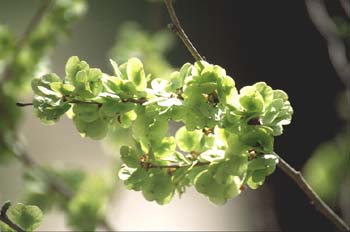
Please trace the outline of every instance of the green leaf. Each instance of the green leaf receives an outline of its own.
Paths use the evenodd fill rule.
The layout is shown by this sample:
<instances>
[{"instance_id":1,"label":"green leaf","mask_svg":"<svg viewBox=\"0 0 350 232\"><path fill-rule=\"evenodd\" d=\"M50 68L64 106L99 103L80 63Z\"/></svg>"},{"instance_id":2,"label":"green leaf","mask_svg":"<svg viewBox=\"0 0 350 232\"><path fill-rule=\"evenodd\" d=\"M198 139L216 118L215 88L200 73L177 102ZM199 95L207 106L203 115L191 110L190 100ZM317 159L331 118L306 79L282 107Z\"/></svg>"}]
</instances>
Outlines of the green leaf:
<instances>
[{"instance_id":1,"label":"green leaf","mask_svg":"<svg viewBox=\"0 0 350 232\"><path fill-rule=\"evenodd\" d=\"M52 95L54 96L58 96L60 95L55 92L51 90L53 90L50 85L57 82L62 84L62 80L54 73L50 73L52 74L47 74L39 78L36 78L32 79L31 84L32 89L36 95L43 96L48 96Z\"/></svg>"},{"instance_id":2,"label":"green leaf","mask_svg":"<svg viewBox=\"0 0 350 232\"><path fill-rule=\"evenodd\" d=\"M133 82L136 86L136 89L139 91L144 91L147 86L147 82L143 68L143 64L142 63L139 59L135 58L132 58L128 60L127 67L127 75L129 80Z\"/></svg>"},{"instance_id":3,"label":"green leaf","mask_svg":"<svg viewBox=\"0 0 350 232\"><path fill-rule=\"evenodd\" d=\"M175 136L177 143L177 144L181 150L188 152L199 150L199 147L201 139L203 135L203 134L200 130L188 131L185 127L181 127L176 133Z\"/></svg>"},{"instance_id":4,"label":"green leaf","mask_svg":"<svg viewBox=\"0 0 350 232\"><path fill-rule=\"evenodd\" d=\"M19 203L14 206L12 206L8 209L7 214L7 215L11 221L12 221L26 231L32 231L39 227L42 221L43 215L41 211L37 206L31 205L26 205Z\"/></svg>"},{"instance_id":5,"label":"green leaf","mask_svg":"<svg viewBox=\"0 0 350 232\"><path fill-rule=\"evenodd\" d=\"M151 173L149 177L145 182L142 189L143 196L144 196L146 200L151 201L155 200L157 203L162 205L165 204L169 203L173 195L174 191L174 187L171 181L171 177L166 173L161 171L155 170L150 170Z\"/></svg>"},{"instance_id":6,"label":"green leaf","mask_svg":"<svg viewBox=\"0 0 350 232\"><path fill-rule=\"evenodd\" d=\"M260 94L264 100L264 104L267 105L273 100L273 91L271 87L269 86L264 82L258 82L253 85Z\"/></svg>"},{"instance_id":7,"label":"green leaf","mask_svg":"<svg viewBox=\"0 0 350 232\"><path fill-rule=\"evenodd\" d=\"M260 93L257 91L255 87L251 86L245 86L247 87L243 87L240 91L239 101L242 107L249 113L259 113L263 112L264 108L264 100Z\"/></svg>"},{"instance_id":8,"label":"green leaf","mask_svg":"<svg viewBox=\"0 0 350 232\"><path fill-rule=\"evenodd\" d=\"M110 62L113 68L114 74L115 75L118 77L122 77L120 76L122 75L119 69L118 65L114 60L110 59Z\"/></svg>"},{"instance_id":9,"label":"green leaf","mask_svg":"<svg viewBox=\"0 0 350 232\"><path fill-rule=\"evenodd\" d=\"M69 58L66 64L65 70L66 76L67 79L69 80L73 80L73 79L79 71L84 70L85 70L89 69L89 65L84 61L80 61L80 60L77 56L73 56Z\"/></svg>"},{"instance_id":10,"label":"green leaf","mask_svg":"<svg viewBox=\"0 0 350 232\"><path fill-rule=\"evenodd\" d=\"M140 166L139 156L135 150L130 146L123 146L120 148L120 152L121 158L123 161L127 166L132 168L136 168Z\"/></svg>"},{"instance_id":11,"label":"green leaf","mask_svg":"<svg viewBox=\"0 0 350 232\"><path fill-rule=\"evenodd\" d=\"M271 153L273 150L274 139L272 135L265 129L260 127L261 128L256 128L252 126L250 126L241 131L240 136L240 140L246 145L252 148L253 148L257 151L265 153Z\"/></svg>"},{"instance_id":12,"label":"green leaf","mask_svg":"<svg viewBox=\"0 0 350 232\"><path fill-rule=\"evenodd\" d=\"M107 135L108 129L108 122L105 121L101 119L98 119L94 121L88 123L82 120L78 117L74 117L73 120L78 130L82 135L82 136L86 136L96 140L99 140L103 138Z\"/></svg>"},{"instance_id":13,"label":"green leaf","mask_svg":"<svg viewBox=\"0 0 350 232\"><path fill-rule=\"evenodd\" d=\"M72 109L75 115L75 117L77 117L84 122L89 123L90 123L99 119L99 106L96 104L87 104L81 103L83 104L74 104L73 108Z\"/></svg>"},{"instance_id":14,"label":"green leaf","mask_svg":"<svg viewBox=\"0 0 350 232\"><path fill-rule=\"evenodd\" d=\"M161 159L172 155L175 153L176 147L176 142L174 137L165 137L157 144L153 147L154 151L154 154L157 159Z\"/></svg>"}]
</instances>

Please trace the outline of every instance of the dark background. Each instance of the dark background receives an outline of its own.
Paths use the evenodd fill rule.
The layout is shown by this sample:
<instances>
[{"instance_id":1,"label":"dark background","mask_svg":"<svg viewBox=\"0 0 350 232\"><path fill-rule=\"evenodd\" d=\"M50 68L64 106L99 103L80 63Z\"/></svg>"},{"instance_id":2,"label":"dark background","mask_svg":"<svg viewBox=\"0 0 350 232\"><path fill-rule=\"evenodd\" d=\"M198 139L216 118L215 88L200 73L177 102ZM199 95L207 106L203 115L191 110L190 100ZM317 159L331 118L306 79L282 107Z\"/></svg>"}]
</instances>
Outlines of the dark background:
<instances>
[{"instance_id":1,"label":"dark background","mask_svg":"<svg viewBox=\"0 0 350 232\"><path fill-rule=\"evenodd\" d=\"M264 81L274 88L283 89L288 93L294 112L292 124L285 128L285 133L275 141L276 152L297 169L301 169L317 145L333 137L339 129L340 123L335 108L335 100L338 93L344 88L330 62L328 55L326 42L313 25L308 16L304 1L296 1L199 1L176 1L176 8L181 19L183 26L199 51L209 62L219 64L224 67L235 80L238 87L260 81ZM333 226L321 214L314 210L313 206L298 188L279 169L268 181L274 191L277 220L283 231L333 231ZM327 6L331 9L330 13L336 15L344 15L336 1L328 1Z\"/></svg>"}]
</instances>

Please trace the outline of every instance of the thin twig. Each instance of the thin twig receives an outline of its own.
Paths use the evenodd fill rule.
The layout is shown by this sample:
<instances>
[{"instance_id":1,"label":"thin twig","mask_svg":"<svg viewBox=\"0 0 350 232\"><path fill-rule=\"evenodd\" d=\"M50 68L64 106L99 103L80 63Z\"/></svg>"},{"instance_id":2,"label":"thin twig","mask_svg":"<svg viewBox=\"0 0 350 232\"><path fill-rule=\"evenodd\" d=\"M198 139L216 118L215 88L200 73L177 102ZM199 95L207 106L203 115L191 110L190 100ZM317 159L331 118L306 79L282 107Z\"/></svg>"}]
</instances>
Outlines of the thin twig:
<instances>
[{"instance_id":1,"label":"thin twig","mask_svg":"<svg viewBox=\"0 0 350 232\"><path fill-rule=\"evenodd\" d=\"M186 34L181 26L180 22L176 15L172 2L172 0L164 0L164 2L167 8L172 24L169 24L169 28L178 35L178 36L184 44L196 61L204 60L192 43Z\"/></svg>"},{"instance_id":2,"label":"thin twig","mask_svg":"<svg viewBox=\"0 0 350 232\"><path fill-rule=\"evenodd\" d=\"M0 213L0 221L1 221L7 225L12 229L17 232L25 232L22 228L10 220L7 215L7 211L11 205L11 203L10 202L6 202L2 207Z\"/></svg>"},{"instance_id":3,"label":"thin twig","mask_svg":"<svg viewBox=\"0 0 350 232\"><path fill-rule=\"evenodd\" d=\"M83 101L75 99L67 100L66 101L64 97L63 100L68 103L77 104L94 104L100 106L102 106L102 103L97 102L93 101ZM121 100L123 103L130 102L128 103L142 104L148 101L144 98L137 99L129 98L127 99L123 99ZM20 107L33 106L33 102L29 102L25 103L21 102L16 102L16 106Z\"/></svg>"},{"instance_id":4,"label":"thin twig","mask_svg":"<svg viewBox=\"0 0 350 232\"><path fill-rule=\"evenodd\" d=\"M12 55L12 57L8 64L5 68L3 72L3 77L0 81L0 85L1 85L7 80L11 78L12 78L11 71L12 66L18 55L30 37L31 33L36 29L44 17L46 12L50 8L51 4L54 0L43 0L43 2L41 6L34 15L31 19L23 34L19 40L16 46Z\"/></svg>"},{"instance_id":5,"label":"thin twig","mask_svg":"<svg viewBox=\"0 0 350 232\"><path fill-rule=\"evenodd\" d=\"M313 204L317 210L318 210L328 219L342 231L350 231L350 229L348 225L322 200L311 187L306 181L302 175L299 171L297 171L292 167L283 159L275 153L274 153L279 159L278 167L296 183L299 187L307 196L311 201L311 204Z\"/></svg>"}]
</instances>

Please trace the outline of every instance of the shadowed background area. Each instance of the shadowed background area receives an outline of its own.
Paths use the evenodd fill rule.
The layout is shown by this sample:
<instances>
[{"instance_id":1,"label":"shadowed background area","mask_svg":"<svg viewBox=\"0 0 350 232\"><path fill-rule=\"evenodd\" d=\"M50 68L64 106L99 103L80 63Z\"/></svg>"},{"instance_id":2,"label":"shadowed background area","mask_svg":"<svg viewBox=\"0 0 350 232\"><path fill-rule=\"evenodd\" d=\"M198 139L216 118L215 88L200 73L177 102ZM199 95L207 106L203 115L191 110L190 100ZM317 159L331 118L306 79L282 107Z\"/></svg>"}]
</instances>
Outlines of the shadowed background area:
<instances>
[{"instance_id":1,"label":"shadowed background area","mask_svg":"<svg viewBox=\"0 0 350 232\"><path fill-rule=\"evenodd\" d=\"M177 0L174 4L183 27L196 47L209 63L218 64L226 69L227 73L235 79L238 88L260 81L266 81L273 89L282 89L287 92L295 112L290 126L286 127L284 135L275 139L275 151L297 169L301 169L317 145L335 136L342 125L335 108L336 96L345 89L336 74L329 60L326 43L309 18L303 1L243 1ZM295 231L301 230L330 231L334 230L333 226L321 215L317 212L300 191L281 171L277 170L268 180L262 188L254 191L248 190L222 207L213 206L203 197L191 190L180 199L174 199L168 206L161 206L145 201L139 192L126 191L116 176L118 190L110 209L109 219L119 230L254 230L272 230ZM76 55L87 61L92 67L98 67L107 72L109 69L108 54L115 43L116 33L121 25L126 21L137 21L146 29L153 31L165 28L169 20L165 7L161 4L138 0L120 1L107 0L103 1L89 0L89 12L74 28L69 38L61 42L51 55L51 69L61 75L68 56ZM25 138L30 153L41 163L53 162L82 167L90 172L108 166L111 157L103 153L118 153L102 146L101 143L81 138L70 121L65 118L54 126L44 126L33 116L32 109L26 108L21 130ZM22 32L28 20L40 4L40 1L12 0L0 0L0 22L8 25L18 33ZM19 165L12 164L6 167L0 167L0 201L9 200L18 201L21 191L21 175ZM167 58L175 68L193 60L181 42L177 39L175 47L167 53ZM42 230L60 230L65 229L61 215L54 213L45 219ZM333 14L344 14L336 3L328 2ZM30 95L24 100L31 100Z\"/></svg>"}]
</instances>

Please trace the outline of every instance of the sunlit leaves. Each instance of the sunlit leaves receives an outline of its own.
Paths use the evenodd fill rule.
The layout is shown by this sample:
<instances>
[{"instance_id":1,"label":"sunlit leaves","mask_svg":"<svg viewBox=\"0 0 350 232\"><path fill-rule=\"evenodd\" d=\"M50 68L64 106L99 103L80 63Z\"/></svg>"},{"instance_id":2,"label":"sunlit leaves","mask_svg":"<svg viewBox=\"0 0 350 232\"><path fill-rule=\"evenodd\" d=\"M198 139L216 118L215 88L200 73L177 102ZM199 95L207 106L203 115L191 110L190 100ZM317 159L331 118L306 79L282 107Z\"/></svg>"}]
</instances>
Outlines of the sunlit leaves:
<instances>
[{"instance_id":1,"label":"sunlit leaves","mask_svg":"<svg viewBox=\"0 0 350 232\"><path fill-rule=\"evenodd\" d=\"M76 57L68 59L66 67L66 77L62 79L53 74L46 75L33 81L33 89L37 95L35 101L41 100L43 104L34 103L35 108L42 120L56 121L60 115L71 107L70 115L77 129L82 135L95 139L103 139L110 128L128 128L131 133L129 144L121 146L120 153L123 164L118 176L124 181L126 188L142 192L145 199L160 204L166 204L171 200L175 192L184 193L186 188L194 185L197 191L208 197L212 203L221 204L240 193L243 185L255 189L264 183L265 178L275 170L277 159L273 154L274 136L282 134L283 125L289 124L293 111L288 100L287 94L280 90L274 90L263 81L250 86L243 87L238 93L233 79L227 75L223 68L203 61L185 65L178 71L173 72L169 78L159 78L149 79L140 60L135 57L120 65L112 61L113 75L104 74L97 69L92 68L85 62ZM169 136L169 121L181 122L185 124L176 130L175 136ZM96 205L86 205L86 210L97 211ZM76 204L85 205L83 196ZM80 228L85 228L83 219ZM79 210L71 208L75 212L81 212Z\"/></svg>"}]
</instances>

